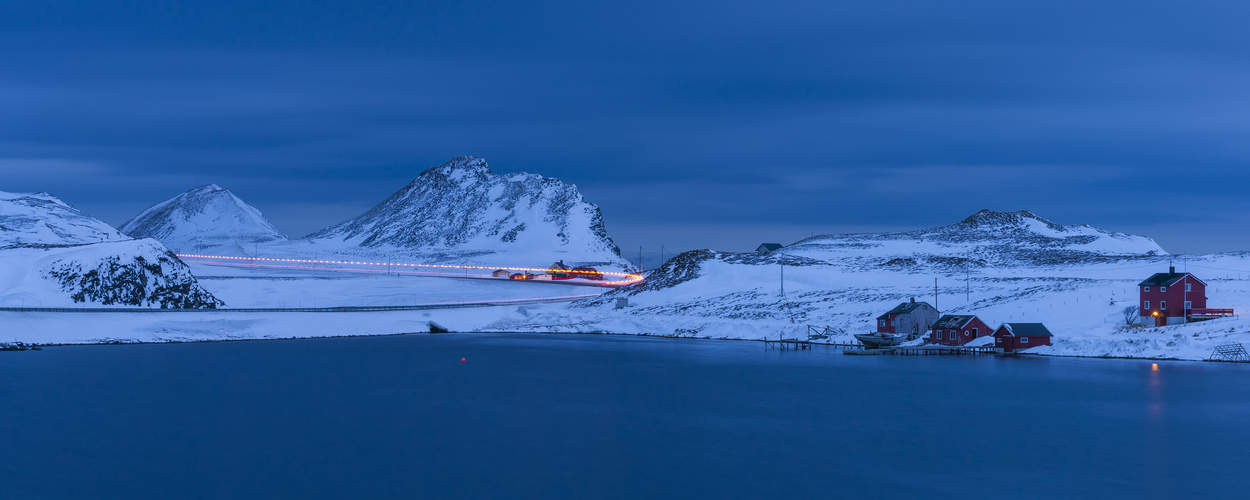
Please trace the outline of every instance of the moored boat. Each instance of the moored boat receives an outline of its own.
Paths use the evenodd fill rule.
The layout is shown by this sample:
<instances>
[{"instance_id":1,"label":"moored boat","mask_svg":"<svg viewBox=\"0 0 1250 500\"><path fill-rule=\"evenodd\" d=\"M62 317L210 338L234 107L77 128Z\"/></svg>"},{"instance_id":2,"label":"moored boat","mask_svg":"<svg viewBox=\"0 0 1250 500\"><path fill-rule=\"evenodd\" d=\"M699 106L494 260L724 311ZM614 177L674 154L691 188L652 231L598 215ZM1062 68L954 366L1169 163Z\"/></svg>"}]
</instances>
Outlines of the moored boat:
<instances>
[{"instance_id":1,"label":"moored boat","mask_svg":"<svg viewBox=\"0 0 1250 500\"><path fill-rule=\"evenodd\" d=\"M864 347L873 348L892 347L900 344L906 340L907 334L896 334L876 332L875 333L859 334L853 336L866 346Z\"/></svg>"}]
</instances>

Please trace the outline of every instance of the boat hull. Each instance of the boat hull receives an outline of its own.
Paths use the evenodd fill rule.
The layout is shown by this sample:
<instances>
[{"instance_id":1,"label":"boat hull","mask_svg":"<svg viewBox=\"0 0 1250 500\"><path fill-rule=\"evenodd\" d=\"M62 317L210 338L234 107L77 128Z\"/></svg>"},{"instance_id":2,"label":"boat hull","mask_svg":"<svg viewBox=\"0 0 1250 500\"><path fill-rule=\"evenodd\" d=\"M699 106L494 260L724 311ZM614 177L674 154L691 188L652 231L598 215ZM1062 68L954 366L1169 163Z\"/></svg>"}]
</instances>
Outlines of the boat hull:
<instances>
[{"instance_id":1,"label":"boat hull","mask_svg":"<svg viewBox=\"0 0 1250 500\"><path fill-rule=\"evenodd\" d=\"M871 348L890 347L898 345L905 341L907 335L901 334L872 333L868 334L856 334L853 336L867 347Z\"/></svg>"}]
</instances>

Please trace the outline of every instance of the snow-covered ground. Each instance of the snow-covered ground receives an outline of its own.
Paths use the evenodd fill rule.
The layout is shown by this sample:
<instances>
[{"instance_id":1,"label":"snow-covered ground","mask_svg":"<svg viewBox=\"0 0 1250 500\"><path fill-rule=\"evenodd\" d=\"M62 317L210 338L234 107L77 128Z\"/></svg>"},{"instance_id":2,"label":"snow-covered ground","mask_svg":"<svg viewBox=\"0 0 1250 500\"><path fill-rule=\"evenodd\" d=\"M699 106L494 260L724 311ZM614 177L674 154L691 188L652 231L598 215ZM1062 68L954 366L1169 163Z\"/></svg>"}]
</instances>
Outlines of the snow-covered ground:
<instances>
[{"instance_id":1,"label":"snow-covered ground","mask_svg":"<svg viewBox=\"0 0 1250 500\"><path fill-rule=\"evenodd\" d=\"M457 331L590 332L738 339L806 337L808 326L841 330L832 340L851 341L850 334L872 331L876 316L911 297L933 302L933 276L925 273L860 271L832 266L786 266L784 301L781 295L781 266L773 264L740 264L714 260L703 263L699 278L672 287L630 295L623 288L593 300L572 303L443 310L355 313L234 313L230 312L74 314L0 312L1 340L35 343L252 339L425 332L431 320ZM987 269L968 275L939 275L937 305L945 313L975 313L993 327L1004 322L1043 322L1055 334L1053 346L1034 348L1031 352L1050 355L1165 358L1198 360L1207 358L1215 346L1231 342L1250 344L1250 318L1242 316L1161 328L1126 328L1122 310L1137 301L1136 282L1169 264L1166 257L1070 266ZM203 286L232 307L318 307L344 305L385 305L520 298L600 292L594 288L549 284L425 277L231 268L193 264ZM1206 280L1211 306L1250 312L1250 258L1243 254L1188 256L1176 265ZM615 296L629 297L630 308L615 310Z\"/></svg>"},{"instance_id":2,"label":"snow-covered ground","mask_svg":"<svg viewBox=\"0 0 1250 500\"><path fill-rule=\"evenodd\" d=\"M0 342L51 343L150 342L261 339L361 335L377 335L428 332L430 320L454 331L479 331L507 316L523 317L525 311L538 306L499 306L453 309L371 312L263 312L199 311L195 312L107 313L0 312ZM228 267L191 262L190 266L202 286L231 307L257 308L361 306L398 306L420 304L528 299L603 293L603 288L546 283L362 273ZM44 304L26 300L25 306L83 306L79 304ZM18 306L24 304L0 302L0 306ZM51 290L43 297L57 297Z\"/></svg>"},{"instance_id":3,"label":"snow-covered ground","mask_svg":"<svg viewBox=\"0 0 1250 500\"><path fill-rule=\"evenodd\" d=\"M1232 342L1250 344L1250 319L1243 315L1184 325L1155 328L1126 327L1122 310L1138 301L1137 283L1155 272L1167 271L1168 257L1147 257L1113 262L1065 266L986 268L967 274L859 270L833 265L786 266L784 273L785 299L781 296L782 268L776 264L748 264L711 260L701 263L698 277L671 287L630 294L626 288L564 307L531 308L524 317L506 316L486 328L507 331L579 331L739 339L807 337L809 327L841 331L832 340L850 342L853 334L875 331L875 317L912 297L934 303L934 277L938 284L936 305L945 314L975 314L994 328L1005 322L1042 322L1054 333L1053 346L1034 348L1030 352L1054 355L1206 359L1216 345ZM1183 264L1177 260L1178 271L1184 267L1206 281L1210 307L1250 311L1250 258L1243 254L1188 256ZM615 310L616 297L628 297L631 308Z\"/></svg>"}]
</instances>

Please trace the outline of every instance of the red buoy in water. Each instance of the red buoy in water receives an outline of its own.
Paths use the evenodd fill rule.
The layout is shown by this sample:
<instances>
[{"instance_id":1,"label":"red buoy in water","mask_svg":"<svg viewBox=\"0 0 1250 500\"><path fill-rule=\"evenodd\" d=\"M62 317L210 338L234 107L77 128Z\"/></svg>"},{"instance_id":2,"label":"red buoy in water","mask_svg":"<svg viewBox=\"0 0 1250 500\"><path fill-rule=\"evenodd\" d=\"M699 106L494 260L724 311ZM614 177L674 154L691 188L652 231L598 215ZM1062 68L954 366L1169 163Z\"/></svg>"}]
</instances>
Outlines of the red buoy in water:
<instances>
[{"instance_id":1,"label":"red buoy in water","mask_svg":"<svg viewBox=\"0 0 1250 500\"><path fill-rule=\"evenodd\" d=\"M462 357L460 361L461 362L463 363L466 362L466 358L464 358Z\"/></svg>"}]
</instances>

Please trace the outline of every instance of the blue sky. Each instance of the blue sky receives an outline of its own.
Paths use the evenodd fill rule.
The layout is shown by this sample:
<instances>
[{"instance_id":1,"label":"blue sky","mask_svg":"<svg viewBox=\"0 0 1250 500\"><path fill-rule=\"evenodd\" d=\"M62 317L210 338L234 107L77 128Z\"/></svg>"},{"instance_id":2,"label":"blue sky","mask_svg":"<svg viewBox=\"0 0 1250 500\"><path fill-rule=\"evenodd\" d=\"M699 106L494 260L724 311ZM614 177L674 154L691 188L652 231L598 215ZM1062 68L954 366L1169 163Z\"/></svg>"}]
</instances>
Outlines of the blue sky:
<instances>
[{"instance_id":1,"label":"blue sky","mask_svg":"<svg viewBox=\"0 0 1250 500\"><path fill-rule=\"evenodd\" d=\"M261 209L284 231L296 237L360 213L428 168L464 153L486 158L497 172L529 171L573 182L604 211L609 231L625 249L752 249L759 241L791 242L812 233L909 229L949 224L980 209L1029 210L1061 223L1083 223L1155 237L1170 252L1250 250L1250 237L1232 229L1250 225L1250 64L1250 5L1243 2L1056 1L692 2L445 1L441 2L198 1L148 2L18 0L0 3L0 191L48 191L115 225L147 206L204 183L219 183Z\"/></svg>"}]
</instances>

